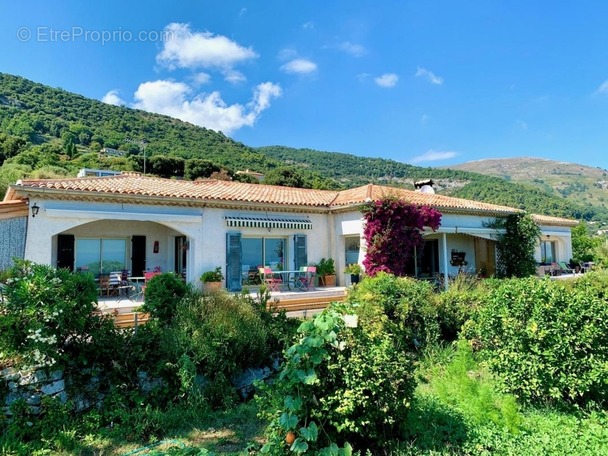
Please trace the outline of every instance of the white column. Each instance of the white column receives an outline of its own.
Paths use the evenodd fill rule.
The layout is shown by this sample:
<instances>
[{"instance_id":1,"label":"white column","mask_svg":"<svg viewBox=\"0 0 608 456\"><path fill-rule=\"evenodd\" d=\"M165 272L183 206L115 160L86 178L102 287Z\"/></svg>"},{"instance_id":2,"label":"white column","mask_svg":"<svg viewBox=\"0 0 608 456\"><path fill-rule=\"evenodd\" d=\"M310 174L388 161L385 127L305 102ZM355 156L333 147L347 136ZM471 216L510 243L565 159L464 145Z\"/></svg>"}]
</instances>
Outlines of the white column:
<instances>
[{"instance_id":1,"label":"white column","mask_svg":"<svg viewBox=\"0 0 608 456\"><path fill-rule=\"evenodd\" d=\"M448 262L447 257L448 259L447 244L447 237L446 232L442 233L442 242L443 248L442 246L443 254L443 259L444 281L444 287L446 291L447 291L449 287L448 272Z\"/></svg>"}]
</instances>

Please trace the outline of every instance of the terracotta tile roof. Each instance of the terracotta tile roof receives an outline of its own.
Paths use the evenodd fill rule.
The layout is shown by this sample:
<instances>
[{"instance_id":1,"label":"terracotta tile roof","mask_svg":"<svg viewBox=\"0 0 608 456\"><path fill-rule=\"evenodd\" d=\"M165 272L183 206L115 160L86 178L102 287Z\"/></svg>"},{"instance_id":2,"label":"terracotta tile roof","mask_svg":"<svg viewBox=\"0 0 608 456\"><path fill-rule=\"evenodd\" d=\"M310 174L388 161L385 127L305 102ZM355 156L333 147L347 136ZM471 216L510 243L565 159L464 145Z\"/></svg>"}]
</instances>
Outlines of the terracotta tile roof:
<instances>
[{"instance_id":1,"label":"terracotta tile roof","mask_svg":"<svg viewBox=\"0 0 608 456\"><path fill-rule=\"evenodd\" d=\"M9 200L0 202L0 220L5 219L11 218L28 216L28 211L29 207L27 201L19 200Z\"/></svg>"},{"instance_id":2,"label":"terracotta tile roof","mask_svg":"<svg viewBox=\"0 0 608 456\"><path fill-rule=\"evenodd\" d=\"M532 218L537 224L544 225L563 226L568 227L572 227L578 224L577 220L568 219L557 217L548 216L536 214L532 214Z\"/></svg>"},{"instance_id":3,"label":"terracotta tile roof","mask_svg":"<svg viewBox=\"0 0 608 456\"><path fill-rule=\"evenodd\" d=\"M440 210L455 211L486 212L510 214L520 211L510 207L497 205L441 195L425 193L399 188L380 186L372 184L368 185L340 192L338 196L331 205L335 207L361 203L372 200L377 200L387 196L395 196L410 203L421 205L428 205L436 208Z\"/></svg>"},{"instance_id":4,"label":"terracotta tile roof","mask_svg":"<svg viewBox=\"0 0 608 456\"><path fill-rule=\"evenodd\" d=\"M275 204L279 205L339 209L377 199L390 195L396 196L414 204L425 204L447 212L459 212L505 214L518 212L518 210L508 207L451 197L371 184L353 189L338 191L317 190L213 180L190 181L165 179L131 174L123 174L118 176L57 179L23 180L10 187L5 198L16 199L18 194L41 191L50 193L64 192L83 197L100 197L115 195L191 200L205 202L221 202Z\"/></svg>"},{"instance_id":5,"label":"terracotta tile roof","mask_svg":"<svg viewBox=\"0 0 608 456\"><path fill-rule=\"evenodd\" d=\"M213 200L220 201L263 203L309 206L327 206L336 197L336 192L244 183L227 181L213 180L190 181L165 179L135 175L124 174L119 176L57 179L23 180L10 188L13 194L21 189L40 190L56 190L74 193L104 195L129 195L147 197L190 199L205 201Z\"/></svg>"}]
</instances>

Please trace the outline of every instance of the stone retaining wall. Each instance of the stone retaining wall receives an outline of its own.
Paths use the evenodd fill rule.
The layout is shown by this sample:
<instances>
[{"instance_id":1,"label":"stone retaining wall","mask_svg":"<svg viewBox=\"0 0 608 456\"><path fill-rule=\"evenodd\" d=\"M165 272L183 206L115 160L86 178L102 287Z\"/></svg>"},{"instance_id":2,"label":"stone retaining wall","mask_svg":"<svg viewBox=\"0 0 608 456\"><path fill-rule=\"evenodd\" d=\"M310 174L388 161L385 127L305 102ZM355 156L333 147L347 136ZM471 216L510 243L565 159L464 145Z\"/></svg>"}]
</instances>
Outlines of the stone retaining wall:
<instances>
[{"instance_id":1,"label":"stone retaining wall","mask_svg":"<svg viewBox=\"0 0 608 456\"><path fill-rule=\"evenodd\" d=\"M11 415L10 406L22 398L30 408L32 414L36 414L40 412L40 405L43 397L48 397L57 398L64 404L67 400L67 394L65 390L65 383L62 371L55 371L49 374L41 370L33 371L21 371L10 368L0 371L0 392L6 392L2 407L3 413L7 416Z\"/></svg>"}]
</instances>

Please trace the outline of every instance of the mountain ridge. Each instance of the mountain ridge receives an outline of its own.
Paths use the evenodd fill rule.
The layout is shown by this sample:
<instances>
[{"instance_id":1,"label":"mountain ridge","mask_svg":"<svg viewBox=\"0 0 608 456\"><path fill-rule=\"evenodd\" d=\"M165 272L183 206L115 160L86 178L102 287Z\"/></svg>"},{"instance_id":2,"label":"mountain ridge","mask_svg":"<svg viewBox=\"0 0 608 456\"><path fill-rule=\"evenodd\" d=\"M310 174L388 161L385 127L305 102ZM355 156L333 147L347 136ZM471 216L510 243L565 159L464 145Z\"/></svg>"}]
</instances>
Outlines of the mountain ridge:
<instances>
[{"instance_id":1,"label":"mountain ridge","mask_svg":"<svg viewBox=\"0 0 608 456\"><path fill-rule=\"evenodd\" d=\"M10 183L24 177L58 177L73 175L82 167L142 172L142 147L136 143L144 139L149 173L179 178L188 177L184 169L197 168L200 177L201 167L207 170L222 168L231 172L248 169L268 174L287 166L300 175L286 181L321 188L347 188L370 183L412 188L415 180L433 178L439 193L525 209L529 211L563 217L608 220L608 210L573 203L564 198L535 187L523 187L496 176L490 176L464 170L421 167L396 161L337 152L332 153L310 149L297 149L281 146L250 147L217 132L166 116L125 107L119 107L50 87L16 76L0 73L0 192ZM99 152L104 147L126 151L123 157L104 157Z\"/></svg>"}]
</instances>

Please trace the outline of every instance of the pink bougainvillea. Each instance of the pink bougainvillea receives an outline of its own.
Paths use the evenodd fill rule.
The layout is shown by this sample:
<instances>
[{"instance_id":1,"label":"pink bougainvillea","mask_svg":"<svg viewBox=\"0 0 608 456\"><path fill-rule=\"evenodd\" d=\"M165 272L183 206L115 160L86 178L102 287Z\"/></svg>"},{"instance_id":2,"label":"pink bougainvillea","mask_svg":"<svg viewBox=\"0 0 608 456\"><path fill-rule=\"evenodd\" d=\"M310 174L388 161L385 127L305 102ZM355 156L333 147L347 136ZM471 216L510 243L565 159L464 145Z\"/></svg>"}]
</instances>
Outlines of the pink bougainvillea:
<instances>
[{"instance_id":1,"label":"pink bougainvillea","mask_svg":"<svg viewBox=\"0 0 608 456\"><path fill-rule=\"evenodd\" d=\"M408 261L413 255L415 247L421 247L424 243L421 231L427 226L434 231L439 228L441 220L441 213L432 207L414 205L392 197L388 197L369 203L362 211L366 222L364 230L364 236L367 246L367 253L363 263L367 273L372 276L382 271L399 276L405 275Z\"/></svg>"}]
</instances>

